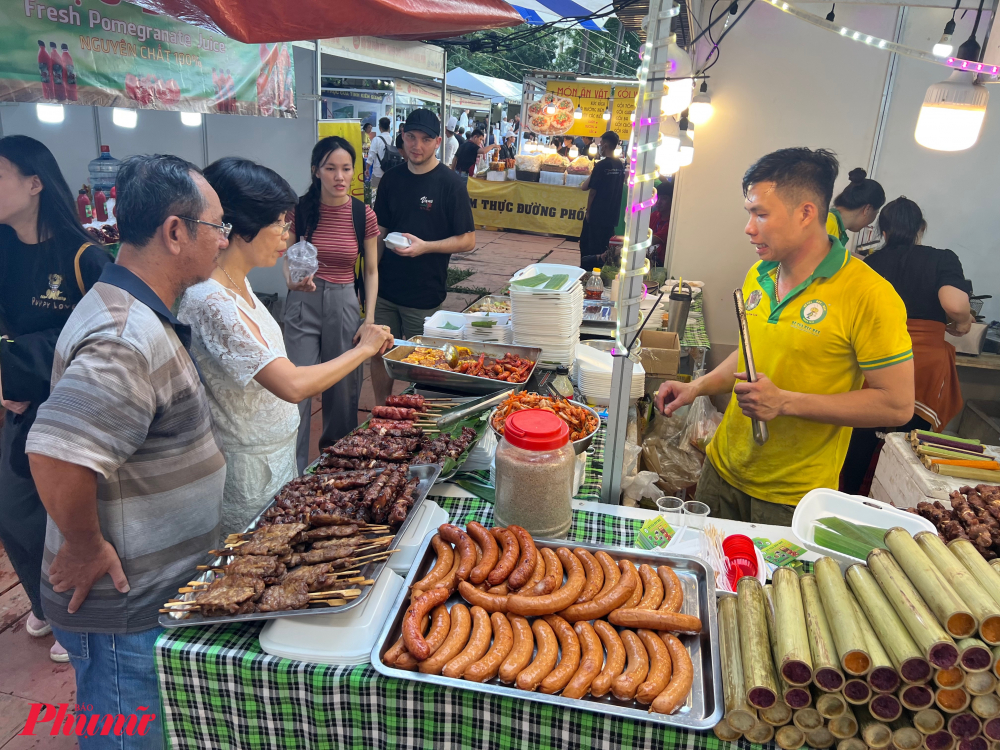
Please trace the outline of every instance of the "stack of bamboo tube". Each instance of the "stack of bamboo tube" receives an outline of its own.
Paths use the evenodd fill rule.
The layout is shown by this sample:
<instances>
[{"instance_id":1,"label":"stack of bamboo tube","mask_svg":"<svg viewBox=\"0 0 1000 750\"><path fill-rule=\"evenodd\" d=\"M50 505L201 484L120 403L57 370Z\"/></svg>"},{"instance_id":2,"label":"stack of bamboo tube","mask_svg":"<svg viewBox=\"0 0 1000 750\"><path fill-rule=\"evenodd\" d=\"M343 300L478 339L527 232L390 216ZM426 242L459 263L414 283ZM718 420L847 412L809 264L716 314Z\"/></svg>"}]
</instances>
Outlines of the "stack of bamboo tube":
<instances>
[{"instance_id":1,"label":"stack of bamboo tube","mask_svg":"<svg viewBox=\"0 0 1000 750\"><path fill-rule=\"evenodd\" d=\"M957 540L947 545L933 532L920 532L914 537L899 527L885 533L885 549L872 550L866 565L855 564L842 575L839 564L829 557L817 560L814 573L800 576L790 568L778 568L766 587L750 576L739 579L736 595L719 599L720 647L726 710L714 733L723 741L774 742L783 750L806 746L820 750L836 746L838 750L1000 750L1000 564L991 567L969 541Z\"/></svg>"}]
</instances>

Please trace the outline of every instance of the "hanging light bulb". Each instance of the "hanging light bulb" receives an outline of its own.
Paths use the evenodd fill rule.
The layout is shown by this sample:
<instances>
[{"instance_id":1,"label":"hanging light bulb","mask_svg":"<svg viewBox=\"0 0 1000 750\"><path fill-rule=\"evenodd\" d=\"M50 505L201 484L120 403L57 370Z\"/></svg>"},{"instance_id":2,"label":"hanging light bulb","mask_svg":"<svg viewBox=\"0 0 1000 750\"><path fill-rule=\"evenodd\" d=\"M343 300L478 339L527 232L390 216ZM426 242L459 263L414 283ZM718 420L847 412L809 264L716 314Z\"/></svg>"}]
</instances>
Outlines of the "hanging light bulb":
<instances>
[{"instance_id":1,"label":"hanging light bulb","mask_svg":"<svg viewBox=\"0 0 1000 750\"><path fill-rule=\"evenodd\" d=\"M667 49L667 60L665 74L667 78L678 78L691 75L693 71L693 66L690 56L680 47L676 43L676 34L671 34L668 40Z\"/></svg>"},{"instance_id":2,"label":"hanging light bulb","mask_svg":"<svg viewBox=\"0 0 1000 750\"><path fill-rule=\"evenodd\" d=\"M693 79L689 78L682 78L669 81L667 94L661 99L661 114L670 116L679 114L689 107L692 101Z\"/></svg>"},{"instance_id":3,"label":"hanging light bulb","mask_svg":"<svg viewBox=\"0 0 1000 750\"><path fill-rule=\"evenodd\" d=\"M692 163L694 150L693 137L693 129L689 129L690 124L686 117L682 117L679 126L679 164L681 167L688 166Z\"/></svg>"},{"instance_id":4,"label":"hanging light bulb","mask_svg":"<svg viewBox=\"0 0 1000 750\"><path fill-rule=\"evenodd\" d=\"M974 74L966 71L954 71L946 81L933 84L927 89L915 129L915 140L921 145L933 150L944 151L959 151L968 149L977 142L985 116L989 94L985 86L974 84Z\"/></svg>"},{"instance_id":5,"label":"hanging light bulb","mask_svg":"<svg viewBox=\"0 0 1000 750\"><path fill-rule=\"evenodd\" d=\"M714 108L711 102L711 98L707 91L707 82L703 81L698 94L694 96L689 107L689 118L690 122L700 125L708 122L712 117L714 113Z\"/></svg>"},{"instance_id":6,"label":"hanging light bulb","mask_svg":"<svg viewBox=\"0 0 1000 750\"><path fill-rule=\"evenodd\" d=\"M590 144L588 151L588 155L592 158L598 156L598 150L597 145L595 141Z\"/></svg>"},{"instance_id":7,"label":"hanging light bulb","mask_svg":"<svg viewBox=\"0 0 1000 750\"><path fill-rule=\"evenodd\" d=\"M671 117L661 118L659 129L660 135L660 142L657 151L658 155L665 148L664 154L678 150L680 138L680 130L677 122Z\"/></svg>"},{"instance_id":8,"label":"hanging light bulb","mask_svg":"<svg viewBox=\"0 0 1000 750\"><path fill-rule=\"evenodd\" d=\"M546 114L550 115L554 115L556 111L555 103L549 103L545 109Z\"/></svg>"},{"instance_id":9,"label":"hanging light bulb","mask_svg":"<svg viewBox=\"0 0 1000 750\"><path fill-rule=\"evenodd\" d=\"M939 57L947 57L951 55L953 51L952 36L957 25L953 17L946 24L941 40L932 47L932 54Z\"/></svg>"},{"instance_id":10,"label":"hanging light bulb","mask_svg":"<svg viewBox=\"0 0 1000 750\"><path fill-rule=\"evenodd\" d=\"M575 159L579 156L579 152L576 146L574 146L569 149L568 155L570 159Z\"/></svg>"},{"instance_id":11,"label":"hanging light bulb","mask_svg":"<svg viewBox=\"0 0 1000 750\"><path fill-rule=\"evenodd\" d=\"M582 108L578 106L575 110L574 115L574 119L578 119L576 120L582 119L583 115L583 113Z\"/></svg>"},{"instance_id":12,"label":"hanging light bulb","mask_svg":"<svg viewBox=\"0 0 1000 750\"><path fill-rule=\"evenodd\" d=\"M605 108L607 109L603 112L602 117L604 121L608 121L611 119L611 115L610 108Z\"/></svg>"}]
</instances>

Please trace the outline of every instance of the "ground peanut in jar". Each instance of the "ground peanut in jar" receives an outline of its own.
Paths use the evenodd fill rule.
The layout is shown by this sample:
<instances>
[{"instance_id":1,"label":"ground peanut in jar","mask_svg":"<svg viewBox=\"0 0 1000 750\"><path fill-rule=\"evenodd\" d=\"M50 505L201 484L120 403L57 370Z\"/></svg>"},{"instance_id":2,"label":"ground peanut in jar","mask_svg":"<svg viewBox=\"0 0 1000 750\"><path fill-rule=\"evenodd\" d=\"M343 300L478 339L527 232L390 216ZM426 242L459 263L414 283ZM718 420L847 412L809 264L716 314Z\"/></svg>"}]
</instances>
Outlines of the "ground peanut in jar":
<instances>
[{"instance_id":1,"label":"ground peanut in jar","mask_svg":"<svg viewBox=\"0 0 1000 750\"><path fill-rule=\"evenodd\" d=\"M566 423L549 411L532 409L513 412L505 421L504 436L496 450L496 502L494 512L495 524L503 526L514 524L522 526L535 536L559 539L567 533L573 520L571 504L575 461L575 455Z\"/></svg>"}]
</instances>

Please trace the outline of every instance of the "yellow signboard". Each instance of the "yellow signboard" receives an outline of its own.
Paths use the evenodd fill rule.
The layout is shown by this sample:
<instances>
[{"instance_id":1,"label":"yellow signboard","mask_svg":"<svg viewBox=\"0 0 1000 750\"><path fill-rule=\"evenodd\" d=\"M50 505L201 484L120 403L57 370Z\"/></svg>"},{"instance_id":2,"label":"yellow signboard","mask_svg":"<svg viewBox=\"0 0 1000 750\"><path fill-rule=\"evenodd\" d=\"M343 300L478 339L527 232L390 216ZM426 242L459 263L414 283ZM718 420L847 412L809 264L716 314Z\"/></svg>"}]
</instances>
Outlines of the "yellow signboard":
<instances>
[{"instance_id":1,"label":"yellow signboard","mask_svg":"<svg viewBox=\"0 0 1000 750\"><path fill-rule=\"evenodd\" d=\"M573 81L549 81L547 85L547 92L573 101L574 105L582 109L582 117L574 120L565 135L597 137L610 130L614 130L622 139L629 139L631 130L630 116L635 108L635 98L638 88L634 86L601 84ZM610 122L605 120L603 114L610 109L611 115Z\"/></svg>"},{"instance_id":2,"label":"yellow signboard","mask_svg":"<svg viewBox=\"0 0 1000 750\"><path fill-rule=\"evenodd\" d=\"M476 226L517 229L531 232L576 237L580 236L587 202L587 193L578 188L519 181L490 182L482 179L470 179L467 185Z\"/></svg>"},{"instance_id":3,"label":"yellow signboard","mask_svg":"<svg viewBox=\"0 0 1000 750\"><path fill-rule=\"evenodd\" d=\"M360 200L364 201L364 170L362 156L361 124L359 120L344 120L342 121L321 121L318 125L318 135L319 139L331 136L338 136L348 141L353 147L355 151L354 176L351 183L350 194Z\"/></svg>"}]
</instances>

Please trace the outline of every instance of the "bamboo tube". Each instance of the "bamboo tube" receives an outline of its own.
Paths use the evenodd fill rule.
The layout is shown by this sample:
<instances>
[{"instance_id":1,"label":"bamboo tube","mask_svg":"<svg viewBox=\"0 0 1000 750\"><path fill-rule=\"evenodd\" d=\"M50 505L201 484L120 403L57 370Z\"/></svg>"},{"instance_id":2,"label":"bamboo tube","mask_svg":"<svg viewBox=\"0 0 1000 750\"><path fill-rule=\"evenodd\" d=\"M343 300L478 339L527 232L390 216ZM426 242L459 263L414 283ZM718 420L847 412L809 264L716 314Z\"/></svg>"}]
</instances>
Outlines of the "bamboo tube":
<instances>
[{"instance_id":1,"label":"bamboo tube","mask_svg":"<svg viewBox=\"0 0 1000 750\"><path fill-rule=\"evenodd\" d=\"M869 568L864 565L857 564L850 567L845 576L858 603L900 677L904 682L915 684L926 682L931 676L931 668L924 655L889 602Z\"/></svg>"},{"instance_id":2,"label":"bamboo tube","mask_svg":"<svg viewBox=\"0 0 1000 750\"><path fill-rule=\"evenodd\" d=\"M775 654L775 662L781 676L791 685L808 685L812 679L812 663L798 574L789 568L780 567L774 571L772 582L775 617L777 628L777 650Z\"/></svg>"},{"instance_id":3,"label":"bamboo tube","mask_svg":"<svg viewBox=\"0 0 1000 750\"><path fill-rule=\"evenodd\" d=\"M994 675L1000 678L1000 646L992 648L993 659L992 668Z\"/></svg>"},{"instance_id":4,"label":"bamboo tube","mask_svg":"<svg viewBox=\"0 0 1000 750\"><path fill-rule=\"evenodd\" d=\"M979 623L978 631L981 638L991 645L1000 645L1000 603L994 601L973 576L941 540L935 532L925 531L917 533L913 538L938 570L959 596Z\"/></svg>"},{"instance_id":5,"label":"bamboo tube","mask_svg":"<svg viewBox=\"0 0 1000 750\"><path fill-rule=\"evenodd\" d=\"M933 472L943 476L947 476L957 478L972 479L983 482L1000 483L1000 471L988 469L982 469L970 468L962 466L953 466L938 464L932 466Z\"/></svg>"},{"instance_id":6,"label":"bamboo tube","mask_svg":"<svg viewBox=\"0 0 1000 750\"><path fill-rule=\"evenodd\" d=\"M951 716L947 721L947 728L950 733L958 739L967 739L975 736L980 733L982 726L982 720L972 713L964 712Z\"/></svg>"},{"instance_id":7,"label":"bamboo tube","mask_svg":"<svg viewBox=\"0 0 1000 750\"><path fill-rule=\"evenodd\" d=\"M892 743L896 750L917 750L922 745L923 735L914 727L910 718L904 715L889 723L893 733L892 738Z\"/></svg>"},{"instance_id":8,"label":"bamboo tube","mask_svg":"<svg viewBox=\"0 0 1000 750\"><path fill-rule=\"evenodd\" d=\"M758 722L750 731L746 732L744 736L749 742L762 745L771 742L774 737L775 731L774 727L764 722Z\"/></svg>"},{"instance_id":9,"label":"bamboo tube","mask_svg":"<svg viewBox=\"0 0 1000 750\"><path fill-rule=\"evenodd\" d=\"M831 733L827 727L822 726L805 734L806 744L808 747L817 750L824 750L833 746L836 741L836 737Z\"/></svg>"},{"instance_id":10,"label":"bamboo tube","mask_svg":"<svg viewBox=\"0 0 1000 750\"><path fill-rule=\"evenodd\" d=\"M759 718L766 723L776 727L787 725L792 720L792 710L784 701L779 699L771 708L763 710L759 712Z\"/></svg>"},{"instance_id":11,"label":"bamboo tube","mask_svg":"<svg viewBox=\"0 0 1000 750\"><path fill-rule=\"evenodd\" d=\"M958 750L990 750L990 742L985 737L977 736L977 737L961 740L958 744Z\"/></svg>"},{"instance_id":12,"label":"bamboo tube","mask_svg":"<svg viewBox=\"0 0 1000 750\"><path fill-rule=\"evenodd\" d=\"M945 720L943 714L936 709L929 708L918 711L912 714L913 725L924 734L929 734L941 730L945 724Z\"/></svg>"},{"instance_id":13,"label":"bamboo tube","mask_svg":"<svg viewBox=\"0 0 1000 750\"><path fill-rule=\"evenodd\" d=\"M882 549L874 549L868 556L867 563L885 596L928 661L938 668L949 668L957 662L958 650L951 638L939 624L932 613L890 553Z\"/></svg>"},{"instance_id":14,"label":"bamboo tube","mask_svg":"<svg viewBox=\"0 0 1000 750\"><path fill-rule=\"evenodd\" d=\"M737 598L738 622L746 699L756 709L767 709L774 705L778 696L765 612L765 599L760 582L755 578L745 576L737 583Z\"/></svg>"},{"instance_id":15,"label":"bamboo tube","mask_svg":"<svg viewBox=\"0 0 1000 750\"><path fill-rule=\"evenodd\" d=\"M988 671L994 662L993 651L977 638L966 638L958 641L957 645L959 649L959 663L966 672L979 672Z\"/></svg>"},{"instance_id":16,"label":"bamboo tube","mask_svg":"<svg viewBox=\"0 0 1000 750\"><path fill-rule=\"evenodd\" d=\"M869 710L875 718L881 721L890 722L896 720L901 716L903 708L900 701L895 695L887 693L882 693L874 696L868 705Z\"/></svg>"},{"instance_id":17,"label":"bamboo tube","mask_svg":"<svg viewBox=\"0 0 1000 750\"><path fill-rule=\"evenodd\" d=\"M853 678L846 681L842 692L844 697L847 702L853 705L866 705L871 699L873 692L869 684L864 680L860 678Z\"/></svg>"},{"instance_id":18,"label":"bamboo tube","mask_svg":"<svg viewBox=\"0 0 1000 750\"><path fill-rule=\"evenodd\" d=\"M808 707L811 703L812 699L809 686L792 686L785 680L780 671L776 671L776 680L781 697L790 708L795 709ZM768 628L769 640L776 665L779 657L778 630L775 619L776 613L774 604L774 592L772 584L768 584L764 586L765 606L765 612Z\"/></svg>"},{"instance_id":19,"label":"bamboo tube","mask_svg":"<svg viewBox=\"0 0 1000 750\"><path fill-rule=\"evenodd\" d=\"M871 666L871 659L867 652L864 632L855 617L848 597L849 593L838 563L830 557L821 557L815 564L814 569L816 582L843 670L848 674L854 676L862 676L867 674Z\"/></svg>"},{"instance_id":20,"label":"bamboo tube","mask_svg":"<svg viewBox=\"0 0 1000 750\"><path fill-rule=\"evenodd\" d=\"M1000 604L1000 575L982 556L974 545L967 539L955 539L947 545L949 549L962 564L975 578L978 583L996 603Z\"/></svg>"},{"instance_id":21,"label":"bamboo tube","mask_svg":"<svg viewBox=\"0 0 1000 750\"><path fill-rule=\"evenodd\" d=\"M835 737L842 740L853 737L857 734L858 728L857 720L851 710L847 710L844 714L828 721L828 728Z\"/></svg>"},{"instance_id":22,"label":"bamboo tube","mask_svg":"<svg viewBox=\"0 0 1000 750\"><path fill-rule=\"evenodd\" d=\"M979 623L969 607L955 591L952 586L908 531L899 527L894 527L885 534L885 543L895 559L948 634L956 638L963 638L973 635L977 630Z\"/></svg>"},{"instance_id":23,"label":"bamboo tube","mask_svg":"<svg viewBox=\"0 0 1000 750\"><path fill-rule=\"evenodd\" d=\"M1000 717L987 720L984 724L983 729L983 734L990 740L995 742L1000 741Z\"/></svg>"},{"instance_id":24,"label":"bamboo tube","mask_svg":"<svg viewBox=\"0 0 1000 750\"><path fill-rule=\"evenodd\" d=\"M928 685L912 685L906 686L900 691L899 696L900 700L904 707L912 711L918 711L929 708L934 705L934 692Z\"/></svg>"},{"instance_id":25,"label":"bamboo tube","mask_svg":"<svg viewBox=\"0 0 1000 750\"><path fill-rule=\"evenodd\" d=\"M838 691L843 687L844 679L836 653L832 635L820 598L815 576L810 574L800 577L800 585L814 675L814 683L823 690L830 692Z\"/></svg>"},{"instance_id":26,"label":"bamboo tube","mask_svg":"<svg viewBox=\"0 0 1000 750\"><path fill-rule=\"evenodd\" d=\"M875 692L894 692L898 689L900 682L899 676L889 656L860 606L853 592L848 588L848 597L857 622L864 634L867 652L871 659L871 669L867 676L868 683Z\"/></svg>"},{"instance_id":27,"label":"bamboo tube","mask_svg":"<svg viewBox=\"0 0 1000 750\"><path fill-rule=\"evenodd\" d=\"M962 687L965 684L966 674L958 665L950 668L941 670L936 670L934 677L934 683L939 687L951 689Z\"/></svg>"},{"instance_id":28,"label":"bamboo tube","mask_svg":"<svg viewBox=\"0 0 1000 750\"><path fill-rule=\"evenodd\" d=\"M797 710L793 712L793 724L805 733L813 730L824 725L824 719L816 709L811 707Z\"/></svg>"},{"instance_id":29,"label":"bamboo tube","mask_svg":"<svg viewBox=\"0 0 1000 750\"><path fill-rule=\"evenodd\" d=\"M718 739L724 742L737 742L743 735L729 726L725 719L723 719L712 729Z\"/></svg>"},{"instance_id":30,"label":"bamboo tube","mask_svg":"<svg viewBox=\"0 0 1000 750\"><path fill-rule=\"evenodd\" d=\"M842 715L848 711L847 703L841 693L821 692L813 685L813 695L814 707L824 719L829 720Z\"/></svg>"},{"instance_id":31,"label":"bamboo tube","mask_svg":"<svg viewBox=\"0 0 1000 750\"><path fill-rule=\"evenodd\" d=\"M993 569L1000 573L1000 558L996 558L989 561L989 563Z\"/></svg>"},{"instance_id":32,"label":"bamboo tube","mask_svg":"<svg viewBox=\"0 0 1000 750\"><path fill-rule=\"evenodd\" d=\"M857 706L853 709L858 722L860 735L869 748L876 750L887 747L891 744L892 732L887 724L881 722L874 718L866 706Z\"/></svg>"},{"instance_id":33,"label":"bamboo tube","mask_svg":"<svg viewBox=\"0 0 1000 750\"><path fill-rule=\"evenodd\" d=\"M805 736L803 732L793 725L785 725L776 730L774 740L778 747L784 750L797 750L805 744Z\"/></svg>"},{"instance_id":34,"label":"bamboo tube","mask_svg":"<svg viewBox=\"0 0 1000 750\"><path fill-rule=\"evenodd\" d=\"M837 745L837 750L867 750L867 745L860 739L854 736L850 736L839 741Z\"/></svg>"},{"instance_id":35,"label":"bamboo tube","mask_svg":"<svg viewBox=\"0 0 1000 750\"><path fill-rule=\"evenodd\" d=\"M990 693L973 697L971 703L971 710L978 716L984 719L991 719L1000 716L1000 698L994 693Z\"/></svg>"},{"instance_id":36,"label":"bamboo tube","mask_svg":"<svg viewBox=\"0 0 1000 750\"><path fill-rule=\"evenodd\" d=\"M925 735L923 747L927 750L951 750L955 743L955 741L951 734L944 730L939 731Z\"/></svg>"},{"instance_id":37,"label":"bamboo tube","mask_svg":"<svg viewBox=\"0 0 1000 750\"><path fill-rule=\"evenodd\" d=\"M968 673L965 681L964 688L970 695L975 696L984 695L993 692L997 685L996 678L989 672Z\"/></svg>"},{"instance_id":38,"label":"bamboo tube","mask_svg":"<svg viewBox=\"0 0 1000 750\"><path fill-rule=\"evenodd\" d=\"M737 597L727 596L719 600L720 656L725 707L724 720L734 732L742 734L753 728L757 723L756 713L745 700L745 691L737 616Z\"/></svg>"},{"instance_id":39,"label":"bamboo tube","mask_svg":"<svg viewBox=\"0 0 1000 750\"><path fill-rule=\"evenodd\" d=\"M941 710L952 714L961 712L967 709L971 702L969 694L964 689L953 689L939 688L935 694L935 703Z\"/></svg>"}]
</instances>

